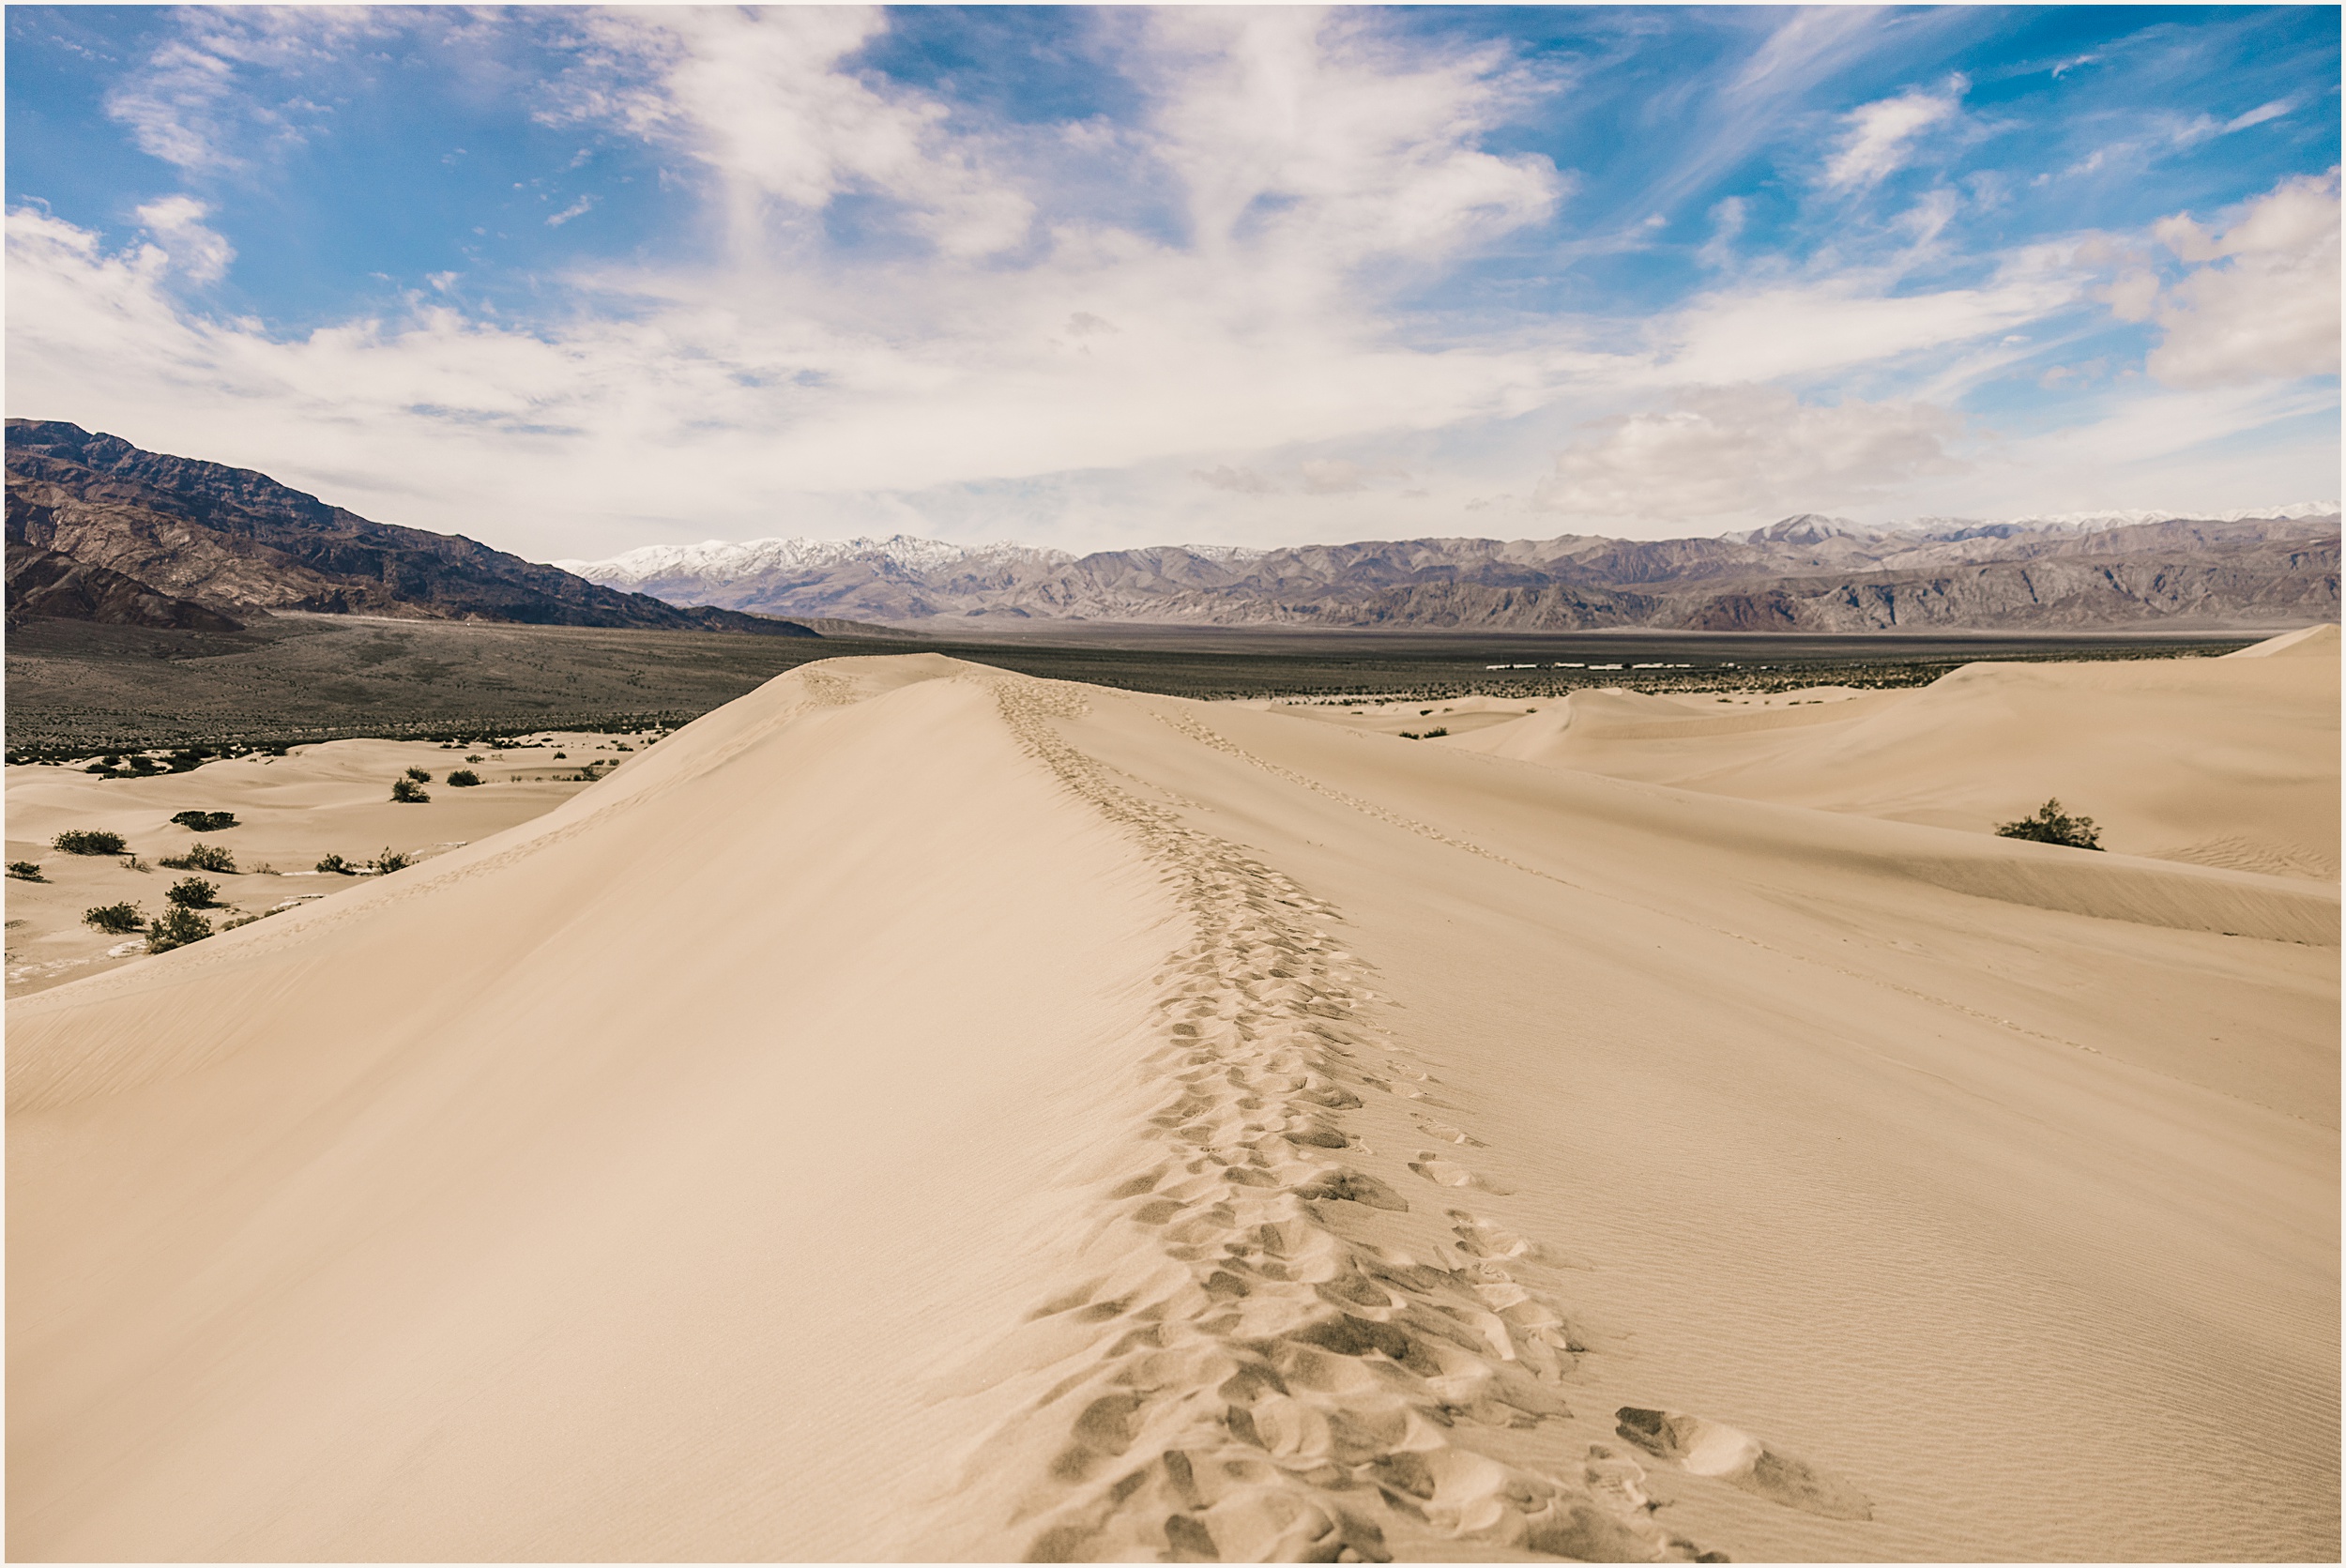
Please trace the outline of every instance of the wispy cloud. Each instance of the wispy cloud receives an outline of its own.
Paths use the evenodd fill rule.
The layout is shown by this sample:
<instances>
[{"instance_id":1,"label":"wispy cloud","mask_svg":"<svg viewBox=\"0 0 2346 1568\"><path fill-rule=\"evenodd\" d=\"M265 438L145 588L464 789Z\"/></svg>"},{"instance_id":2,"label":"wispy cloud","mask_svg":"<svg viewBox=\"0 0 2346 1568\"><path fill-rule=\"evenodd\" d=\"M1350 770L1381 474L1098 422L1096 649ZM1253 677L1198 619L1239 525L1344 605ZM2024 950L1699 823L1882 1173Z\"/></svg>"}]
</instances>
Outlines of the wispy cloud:
<instances>
[{"instance_id":1,"label":"wispy cloud","mask_svg":"<svg viewBox=\"0 0 2346 1568\"><path fill-rule=\"evenodd\" d=\"M1872 186L1907 164L1913 144L1924 132L1957 117L1968 82L1958 75L1940 93L1914 90L1859 107L1846 117L1846 129L1840 146L1826 164L1822 175L1827 185L1845 191Z\"/></svg>"},{"instance_id":2,"label":"wispy cloud","mask_svg":"<svg viewBox=\"0 0 2346 1568\"><path fill-rule=\"evenodd\" d=\"M138 206L136 215L160 243L166 256L190 281L199 284L215 282L224 276L236 252L223 236L202 222L210 210L206 204L182 193Z\"/></svg>"}]
</instances>

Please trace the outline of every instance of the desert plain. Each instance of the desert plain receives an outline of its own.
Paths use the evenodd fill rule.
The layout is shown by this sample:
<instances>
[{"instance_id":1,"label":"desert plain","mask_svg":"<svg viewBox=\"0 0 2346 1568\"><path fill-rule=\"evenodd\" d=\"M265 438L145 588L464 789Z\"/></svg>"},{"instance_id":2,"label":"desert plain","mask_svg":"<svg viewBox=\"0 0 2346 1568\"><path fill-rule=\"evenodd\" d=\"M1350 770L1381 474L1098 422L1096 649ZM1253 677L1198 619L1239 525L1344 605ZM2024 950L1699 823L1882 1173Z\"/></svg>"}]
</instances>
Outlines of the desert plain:
<instances>
[{"instance_id":1,"label":"desert plain","mask_svg":"<svg viewBox=\"0 0 2346 1568\"><path fill-rule=\"evenodd\" d=\"M8 1538L15 1559L2334 1560L2338 1552L2338 634L2323 627L2222 658L1968 666L1918 690L1332 706L1199 702L1038 679L930 653L810 662L639 752L598 782L509 778L416 808L385 801L383 780L438 747L348 740L140 782L9 769L10 858L67 827L117 829L151 856L180 806L236 812L238 852L278 867L416 840L419 863L369 878L234 877L262 920L152 957L76 929L77 904L145 874L40 855L54 887L9 883ZM2101 823L2105 853L1994 836L2049 796Z\"/></svg>"}]
</instances>

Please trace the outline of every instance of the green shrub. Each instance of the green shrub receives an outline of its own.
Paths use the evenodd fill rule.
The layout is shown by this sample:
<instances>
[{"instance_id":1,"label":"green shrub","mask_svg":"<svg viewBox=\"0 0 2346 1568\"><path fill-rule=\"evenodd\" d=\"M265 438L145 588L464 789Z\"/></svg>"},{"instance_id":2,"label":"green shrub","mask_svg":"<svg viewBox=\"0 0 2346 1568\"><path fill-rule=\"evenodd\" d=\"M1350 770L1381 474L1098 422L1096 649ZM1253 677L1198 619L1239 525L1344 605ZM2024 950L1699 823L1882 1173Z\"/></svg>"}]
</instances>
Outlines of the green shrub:
<instances>
[{"instance_id":1,"label":"green shrub","mask_svg":"<svg viewBox=\"0 0 2346 1568\"><path fill-rule=\"evenodd\" d=\"M239 825L234 814L227 812L209 812L190 810L176 814L169 820L197 832L220 831L235 828Z\"/></svg>"},{"instance_id":2,"label":"green shrub","mask_svg":"<svg viewBox=\"0 0 2346 1568\"><path fill-rule=\"evenodd\" d=\"M2049 799L2033 816L1999 825L1995 830L1996 835L2099 851L2098 830L2093 818L2082 816L2072 816L2063 813L2058 799Z\"/></svg>"},{"instance_id":3,"label":"green shrub","mask_svg":"<svg viewBox=\"0 0 2346 1568\"><path fill-rule=\"evenodd\" d=\"M221 874L234 874L236 870L233 852L223 847L205 845L199 842L191 845L178 856L160 857L160 863L171 869L209 872Z\"/></svg>"},{"instance_id":4,"label":"green shrub","mask_svg":"<svg viewBox=\"0 0 2346 1568\"><path fill-rule=\"evenodd\" d=\"M38 862L19 860L8 862L7 875L8 878L37 882L47 881Z\"/></svg>"},{"instance_id":5,"label":"green shrub","mask_svg":"<svg viewBox=\"0 0 2346 1568\"><path fill-rule=\"evenodd\" d=\"M406 853L386 847L373 862L373 868L379 875L387 875L404 868L415 863L414 857Z\"/></svg>"},{"instance_id":6,"label":"green shrub","mask_svg":"<svg viewBox=\"0 0 2346 1568\"><path fill-rule=\"evenodd\" d=\"M53 841L53 847L62 852L80 855L120 855L127 850L126 842L119 833L99 830L68 830L58 834Z\"/></svg>"},{"instance_id":7,"label":"green shrub","mask_svg":"<svg viewBox=\"0 0 2346 1568\"><path fill-rule=\"evenodd\" d=\"M447 776L446 783L451 787L466 787L479 785L481 782L477 773L468 769L452 769Z\"/></svg>"},{"instance_id":8,"label":"green shrub","mask_svg":"<svg viewBox=\"0 0 2346 1568\"><path fill-rule=\"evenodd\" d=\"M207 919L189 908L175 906L148 925L148 951L160 952L205 939L214 935L214 928Z\"/></svg>"},{"instance_id":9,"label":"green shrub","mask_svg":"<svg viewBox=\"0 0 2346 1568\"><path fill-rule=\"evenodd\" d=\"M120 935L136 932L145 923L143 916L133 905L126 902L85 909L83 918L84 922L108 934Z\"/></svg>"},{"instance_id":10,"label":"green shrub","mask_svg":"<svg viewBox=\"0 0 2346 1568\"><path fill-rule=\"evenodd\" d=\"M428 784L432 782L433 776L429 771L418 767L410 767L405 769L404 777L419 784Z\"/></svg>"},{"instance_id":11,"label":"green shrub","mask_svg":"<svg viewBox=\"0 0 2346 1568\"><path fill-rule=\"evenodd\" d=\"M165 893L166 900L172 905L190 908L208 908L218 905L219 885L200 877L189 877L175 883Z\"/></svg>"},{"instance_id":12,"label":"green shrub","mask_svg":"<svg viewBox=\"0 0 2346 1568\"><path fill-rule=\"evenodd\" d=\"M319 873L349 875L357 874L358 869L338 854L328 854L317 862L314 869Z\"/></svg>"},{"instance_id":13,"label":"green shrub","mask_svg":"<svg viewBox=\"0 0 2346 1568\"><path fill-rule=\"evenodd\" d=\"M389 798L393 803L427 803L431 797L416 781L408 777L403 777L393 782Z\"/></svg>"}]
</instances>

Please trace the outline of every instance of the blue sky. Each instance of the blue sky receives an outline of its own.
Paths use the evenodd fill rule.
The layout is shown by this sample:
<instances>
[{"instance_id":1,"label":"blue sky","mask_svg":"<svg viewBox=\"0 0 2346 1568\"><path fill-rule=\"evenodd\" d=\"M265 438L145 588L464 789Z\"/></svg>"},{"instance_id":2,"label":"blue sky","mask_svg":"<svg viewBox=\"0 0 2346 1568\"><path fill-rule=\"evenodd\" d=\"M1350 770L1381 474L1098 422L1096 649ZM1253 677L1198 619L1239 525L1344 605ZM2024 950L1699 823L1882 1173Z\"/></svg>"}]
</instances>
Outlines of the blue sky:
<instances>
[{"instance_id":1,"label":"blue sky","mask_svg":"<svg viewBox=\"0 0 2346 1568\"><path fill-rule=\"evenodd\" d=\"M1717 532L1809 510L1875 520L2148 508L2226 511L2338 495L2339 14L2336 8L848 9L10 8L8 15L9 414L69 419L156 448L259 467L382 519L459 531L543 559L710 538L900 532L1094 547L1177 540L1255 543L1424 535Z\"/></svg>"}]
</instances>

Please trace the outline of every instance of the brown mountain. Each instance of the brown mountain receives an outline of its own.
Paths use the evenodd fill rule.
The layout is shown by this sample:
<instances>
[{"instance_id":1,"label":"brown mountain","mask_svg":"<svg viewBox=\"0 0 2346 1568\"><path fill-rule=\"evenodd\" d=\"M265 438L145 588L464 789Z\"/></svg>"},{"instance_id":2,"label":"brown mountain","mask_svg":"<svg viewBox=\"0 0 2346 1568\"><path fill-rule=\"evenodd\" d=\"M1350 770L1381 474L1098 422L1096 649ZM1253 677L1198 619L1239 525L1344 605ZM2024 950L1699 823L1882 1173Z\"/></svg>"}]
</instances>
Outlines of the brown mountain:
<instances>
[{"instance_id":1,"label":"brown mountain","mask_svg":"<svg viewBox=\"0 0 2346 1568\"><path fill-rule=\"evenodd\" d=\"M8 420L6 536L10 545L9 614L190 625L178 602L230 620L280 610L552 625L738 632L790 637L819 634L796 621L706 606L679 606L639 593L612 589L459 537L378 523L245 469L158 453L61 421ZM87 569L69 592L57 569L25 558L26 596L19 600L17 547L51 553Z\"/></svg>"},{"instance_id":2,"label":"brown mountain","mask_svg":"<svg viewBox=\"0 0 2346 1568\"><path fill-rule=\"evenodd\" d=\"M109 624L220 632L242 631L243 623L191 601L162 594L124 574L12 539L6 545L6 616L10 626L25 618L76 619Z\"/></svg>"}]
</instances>

